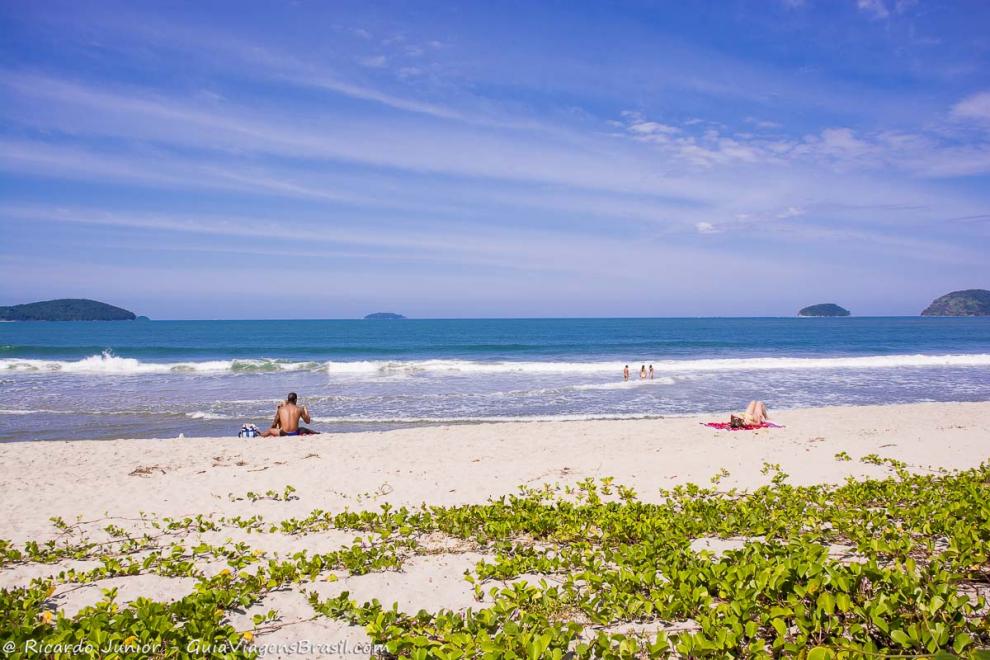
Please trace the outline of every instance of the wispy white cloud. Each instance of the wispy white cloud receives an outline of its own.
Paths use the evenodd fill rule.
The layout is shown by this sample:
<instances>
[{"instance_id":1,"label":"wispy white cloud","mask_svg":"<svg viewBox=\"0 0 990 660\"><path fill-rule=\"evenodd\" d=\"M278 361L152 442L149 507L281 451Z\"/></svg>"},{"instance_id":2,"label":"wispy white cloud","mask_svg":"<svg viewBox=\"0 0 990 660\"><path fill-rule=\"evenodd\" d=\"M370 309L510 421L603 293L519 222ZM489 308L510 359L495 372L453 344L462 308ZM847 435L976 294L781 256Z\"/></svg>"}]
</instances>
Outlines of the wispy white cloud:
<instances>
[{"instance_id":1,"label":"wispy white cloud","mask_svg":"<svg viewBox=\"0 0 990 660\"><path fill-rule=\"evenodd\" d=\"M99 30L109 31L108 38L122 41L139 39L135 48L142 52L153 46L163 52L189 57L200 56L204 42L210 44L210 66L221 68L253 80L273 81L305 89L316 90L374 104L397 111L443 120L457 121L468 125L497 126L547 131L554 131L553 123L544 124L533 118L493 112L493 108L499 105L490 98L477 97L465 89L458 89L459 103L450 103L416 94L417 87L407 84L390 89L379 80L370 79L360 72L347 71L344 62L330 61L313 54L274 45L270 42L247 39L228 31L157 20L152 24L131 17L119 20L111 16L104 16L99 23ZM354 58L360 69L393 69L397 79L409 81L425 76L424 66L417 56L407 60L405 65L383 52L370 52ZM435 38L419 45L407 44L405 35L394 35L379 42L384 47L399 45L407 56L409 47L437 53L447 45ZM374 40L374 35L364 28L347 28L348 32L363 40Z\"/></svg>"},{"instance_id":2,"label":"wispy white cloud","mask_svg":"<svg viewBox=\"0 0 990 660\"><path fill-rule=\"evenodd\" d=\"M344 224L333 217L293 218L291 222L287 219L229 215L219 216L205 214L187 215L176 213L160 214L90 208L70 208L42 205L26 206L0 205L0 222L22 221L99 226L192 235L250 239L264 252L273 249L280 253L314 257L330 256L390 261L415 261L435 263L476 264L516 269L526 267L526 262L513 255L544 248L553 237L538 229L514 230L512 239L506 236L506 232L484 227L468 231L452 226L418 226L386 233L376 229L362 229L359 223ZM581 236L572 236L568 241L572 249L587 249ZM544 259L536 270L551 270L559 267L553 259ZM235 253L243 248L237 247L229 249ZM300 236L305 236L305 243L300 245ZM314 246L334 246L316 250Z\"/></svg>"},{"instance_id":3,"label":"wispy white cloud","mask_svg":"<svg viewBox=\"0 0 990 660\"><path fill-rule=\"evenodd\" d=\"M783 128L783 125L778 122L771 121L754 117L746 117L745 121L759 129L767 130Z\"/></svg>"},{"instance_id":4,"label":"wispy white cloud","mask_svg":"<svg viewBox=\"0 0 990 660\"><path fill-rule=\"evenodd\" d=\"M889 17L890 12L885 3L884 0L856 0L858 9L876 19L881 19Z\"/></svg>"},{"instance_id":5,"label":"wispy white cloud","mask_svg":"<svg viewBox=\"0 0 990 660\"><path fill-rule=\"evenodd\" d=\"M869 149L869 145L856 137L854 131L848 128L827 128L821 132L817 139L817 145L821 152L825 154L842 158L855 158L865 154Z\"/></svg>"},{"instance_id":6,"label":"wispy white cloud","mask_svg":"<svg viewBox=\"0 0 990 660\"><path fill-rule=\"evenodd\" d=\"M818 199L817 206L834 209L841 200L855 200L862 208L851 207L840 216L850 221L923 220L936 203L958 215L973 214L982 207L955 203L911 190L878 191L877 185L858 176L837 183L825 176L817 188L800 187L797 181L787 181L778 191L760 177L729 180L713 187L718 193L697 204L678 199L664 201L589 191L534 190L527 188L491 188L490 184L454 184L446 194L464 196L464 204L415 197L416 182L396 187L395 181L386 185L394 193L386 197L362 196L363 188L352 185L347 202L355 212L330 211L291 213L297 228L316 222L313 237L320 240L369 241L391 246L394 229L383 230L378 219L371 226L375 228L355 236L342 228L345 217L361 218L357 209L384 209L386 217L400 218L413 210L432 218L428 225L407 222L406 230L432 237L432 241L398 239L397 247L427 249L427 245L440 246L467 256L476 254L475 245L495 246L510 253L516 240L554 250L553 232L547 229L545 241L536 241L531 234L499 243L490 235L469 234L459 243L444 244L435 237L457 237L476 206L492 209L480 219L480 226L498 227L489 221L490 216L553 213L618 221L639 240L652 234L670 236L682 233L748 232L755 228L767 237L784 230L781 219L822 218L820 214L795 205L781 207L774 204L783 191L796 198L810 195ZM218 172L195 161L140 157L133 159L51 147L37 149L30 142L17 147L38 166L33 172L46 176L69 177L103 183L115 180L171 187L208 188L257 194L265 192L290 198L320 201L320 192L332 202L332 188L318 179L302 184L263 173L238 172L237 164L217 165ZM273 220L254 220L246 216L218 217L208 215L128 213L55 208L35 217L56 221L123 226L151 230L216 233L260 239L289 232ZM9 162L15 145L0 142L0 166L26 172L23 162ZM593 223L591 231L600 240L606 224ZM338 229L329 234L318 219L334 222ZM890 199L910 202L909 206L881 204ZM28 211L6 208L6 213L27 217ZM570 234L580 233L572 223ZM371 190L379 189L381 182L373 184Z\"/></svg>"},{"instance_id":7,"label":"wispy white cloud","mask_svg":"<svg viewBox=\"0 0 990 660\"><path fill-rule=\"evenodd\" d=\"M726 207L725 215L731 217L735 199L744 200L752 190L761 190L768 197L781 192L768 187L764 172L756 168L768 166L790 167L786 185L816 189L815 196L837 196L847 185L826 193L814 182L823 179L816 169L825 166L841 171L896 169L917 176L955 176L990 171L990 151L978 143L951 148L927 137L893 132L863 135L849 128L827 128L820 133L787 138L782 130L770 136L748 135L703 122L684 121L680 126L627 113L619 123L633 140L662 151L658 156L584 138L561 142L542 140L504 130L496 134L446 126L432 131L390 118L386 124L352 119L315 122L310 115L260 114L225 99L180 99L157 96L139 89L102 89L38 75L5 74L0 81L13 89L10 116L39 130L147 141L179 149L216 150L208 159L166 165L160 152L149 158L136 153L130 164L113 155L67 151L52 171L72 171L76 177L100 171L127 179L157 177L164 183L202 185L200 178L216 186L365 204L346 188L334 188L319 180L301 181L297 174L257 172L258 164L247 166L242 156L249 153L278 155L302 166L305 161L354 162L417 173L434 172L452 176L492 178L521 185L538 183L568 186L573 189L668 196L689 200L705 209ZM36 173L54 162L53 147L40 144L36 155L25 142L7 152L7 159L30 164ZM632 215L693 226L692 212L652 204L654 210L635 210ZM547 198L568 196L550 193L537 198L538 205L564 206L564 202L547 202ZM599 208L628 206L625 199L599 203ZM914 193L904 186L896 194L910 199ZM210 159L227 159L211 166Z\"/></svg>"},{"instance_id":8,"label":"wispy white cloud","mask_svg":"<svg viewBox=\"0 0 990 660\"><path fill-rule=\"evenodd\" d=\"M835 129L797 139L746 137L701 122L672 127L670 143L642 142L642 132L627 130L635 149L611 139L565 142L533 141L530 135L454 130L423 131L392 121L394 133L375 136L375 122L313 124L309 117L264 116L226 102L220 107L151 96L135 90L102 90L39 76L3 76L0 83L13 85L18 100L43 98L29 118L9 110L18 120L45 131L67 131L78 139L85 136L112 137L119 146L110 151L25 140L0 143L0 165L10 172L101 181L111 179L166 186L207 187L372 208L389 208L467 216L478 215L474 208L535 209L640 222L670 231L699 232L698 223L707 223L726 233L746 226L745 214L760 218L767 232L787 209L855 201L893 205L886 214L906 216L901 207L939 206L956 215L981 213L985 207L933 194L910 182L884 183L863 174L895 167L912 175L945 176L990 169L990 153L973 147L951 152L910 136L890 133L865 137L849 129ZM355 162L419 176L435 173L457 178L443 183L433 180L427 193L416 181L389 181L391 194L381 195L381 180L339 179L338 164ZM620 124L651 123L647 118L626 116ZM861 221L876 222L885 215L864 211ZM261 166L250 154L279 156Z\"/></svg>"},{"instance_id":9,"label":"wispy white cloud","mask_svg":"<svg viewBox=\"0 0 990 660\"><path fill-rule=\"evenodd\" d=\"M0 140L0 169L12 174L91 181L142 184L170 188L212 189L250 193L265 193L291 197L369 206L385 205L388 201L337 191L327 185L313 186L242 166L213 162L208 159L181 157L145 151L96 151L90 148L25 140Z\"/></svg>"},{"instance_id":10,"label":"wispy white cloud","mask_svg":"<svg viewBox=\"0 0 990 660\"><path fill-rule=\"evenodd\" d=\"M798 217L806 214L804 209L797 207L792 206L786 208L779 212L776 216L778 219L782 219Z\"/></svg>"},{"instance_id":11,"label":"wispy white cloud","mask_svg":"<svg viewBox=\"0 0 990 660\"><path fill-rule=\"evenodd\" d=\"M966 97L955 105L952 110L953 115L959 118L976 120L983 122L990 122L990 91L985 91Z\"/></svg>"},{"instance_id":12,"label":"wispy white cloud","mask_svg":"<svg viewBox=\"0 0 990 660\"><path fill-rule=\"evenodd\" d=\"M132 42L132 48L143 53L152 47L166 54L180 54L184 57L201 53L202 44L209 44L211 66L220 67L255 80L279 81L300 87L319 90L409 113L468 122L480 119L443 104L394 93L347 75L329 62L241 38L225 31L186 24L175 24L159 19L152 22L137 19L133 16L116 17L108 15L101 18L97 28L121 48ZM366 67L376 68L385 64L381 53L373 53L356 59ZM346 28L349 33L363 40L372 40L374 35L364 28Z\"/></svg>"},{"instance_id":13,"label":"wispy white cloud","mask_svg":"<svg viewBox=\"0 0 990 660\"><path fill-rule=\"evenodd\" d=\"M783 126L772 135L753 134L746 131L732 131L693 121L684 122L681 126L665 126L664 130L652 130L653 122L640 115L624 114L622 121L612 121L613 125L621 127L629 138L661 150L666 157L680 160L686 165L709 170L713 168L759 164L826 166L840 171L892 169L918 177L939 178L990 174L990 139L961 140L937 124L938 130L860 132L848 127L827 127L815 133L787 136ZM980 121L990 117L990 93L974 95L957 104L951 113L954 117Z\"/></svg>"},{"instance_id":14,"label":"wispy white cloud","mask_svg":"<svg viewBox=\"0 0 990 660\"><path fill-rule=\"evenodd\" d=\"M894 0L894 11L899 14L905 13L919 4L919 0Z\"/></svg>"},{"instance_id":15,"label":"wispy white cloud","mask_svg":"<svg viewBox=\"0 0 990 660\"><path fill-rule=\"evenodd\" d=\"M386 56L379 54L380 55L369 56L358 58L359 63L365 67L374 68L382 68L386 66L387 62Z\"/></svg>"},{"instance_id":16,"label":"wispy white cloud","mask_svg":"<svg viewBox=\"0 0 990 660\"><path fill-rule=\"evenodd\" d=\"M31 112L17 117L28 125L65 130L73 133L140 139L229 152L258 152L298 159L303 158L356 162L419 172L428 171L456 176L496 178L530 183L537 182L650 194L684 194L699 185L675 177L643 176L643 163L636 154L612 151L605 163L589 143L579 150L571 144L544 140L537 144L526 136L447 127L440 131L425 132L393 118L385 132L377 122L352 118L322 121L306 116L287 121L287 115L259 116L246 109L229 104L222 107L206 107L143 95L136 92L105 91L41 76L0 76L0 84L6 84L25 97L45 100L50 104L44 112Z\"/></svg>"},{"instance_id":17,"label":"wispy white cloud","mask_svg":"<svg viewBox=\"0 0 990 660\"><path fill-rule=\"evenodd\" d=\"M637 136L640 140L649 142L656 141L665 142L670 140L670 136L681 132L681 129L672 125L659 122L646 120L641 113L634 111L623 111L621 115L625 122L614 122L614 125L623 126L631 133Z\"/></svg>"},{"instance_id":18,"label":"wispy white cloud","mask_svg":"<svg viewBox=\"0 0 990 660\"><path fill-rule=\"evenodd\" d=\"M48 205L4 205L0 207L0 225L15 223L48 223L124 229L154 232L155 242L144 241L150 252L158 242L178 248L183 243L169 240L162 235L215 237L222 248L216 254L268 254L272 256L349 259L346 265L334 268L355 270L354 259L360 263L359 272L373 271L375 262L402 262L541 273L549 277L561 276L563 286L572 286L575 277L598 279L596 286L605 284L642 287L644 275L659 275L674 266L700 268L703 252L692 245L626 239L620 236L591 236L573 232L565 236L540 228L490 226L461 229L454 226L415 226L384 232L376 228L363 228L359 222L346 225L329 218L293 218L291 223L284 219L249 216L137 212L94 208L71 208ZM725 255L723 265L739 268L749 260L741 256ZM615 266L628 260L642 265L634 271ZM205 246L201 239L184 241L192 245ZM364 282L355 290L368 290L368 282Z\"/></svg>"}]
</instances>

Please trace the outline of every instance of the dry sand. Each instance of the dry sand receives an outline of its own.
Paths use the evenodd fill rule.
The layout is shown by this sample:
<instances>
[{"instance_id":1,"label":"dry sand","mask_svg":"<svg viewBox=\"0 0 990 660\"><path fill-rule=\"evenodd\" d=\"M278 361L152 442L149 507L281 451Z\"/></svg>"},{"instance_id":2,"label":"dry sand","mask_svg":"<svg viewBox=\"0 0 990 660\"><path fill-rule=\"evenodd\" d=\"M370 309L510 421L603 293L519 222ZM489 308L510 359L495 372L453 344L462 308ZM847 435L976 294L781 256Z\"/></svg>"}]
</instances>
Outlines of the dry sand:
<instances>
[{"instance_id":1,"label":"dry sand","mask_svg":"<svg viewBox=\"0 0 990 660\"><path fill-rule=\"evenodd\" d=\"M399 505L476 503L518 490L518 485L573 484L588 477L610 477L636 490L643 501L658 500L658 489L689 482L704 484L723 467L729 472L719 487L755 488L771 479L760 471L765 461L779 464L795 484L839 482L850 476L886 476L889 468L859 463L859 457L872 453L905 461L913 471L975 467L990 457L990 402L827 408L781 411L773 419L785 428L729 432L703 427L699 421L728 418L726 414L652 420L509 423L420 428L395 431L273 439L201 438L189 439L0 443L2 502L0 506L0 537L19 543L56 537L57 531L48 518L98 520L110 516L123 527L142 512L160 517L205 514L263 516L267 522L306 515L313 510L376 509L384 502ZM325 597L347 589L358 599L398 602L404 610L478 607L462 574L482 556L452 548L409 561L402 572L373 574L317 585ZM364 632L327 619L307 621L313 614L300 592L286 591L273 594L247 614L277 608L282 622L300 622L256 638L259 643L340 642L341 657L363 657ZM353 535L336 531L299 537L276 534L250 535L251 546L284 557L297 551L326 552L348 544ZM119 588L122 602L140 595L162 599L182 597L193 581L147 576L106 580ZM26 583L32 578L54 574L66 566L22 565L0 572L0 587ZM56 604L71 613L100 596L94 586L54 595ZM292 484L298 498L287 502L243 499L247 492L281 491ZM234 615L233 623L250 629L249 615ZM225 531L203 537L215 543L233 535ZM849 453L853 461L836 461L838 451Z\"/></svg>"}]
</instances>

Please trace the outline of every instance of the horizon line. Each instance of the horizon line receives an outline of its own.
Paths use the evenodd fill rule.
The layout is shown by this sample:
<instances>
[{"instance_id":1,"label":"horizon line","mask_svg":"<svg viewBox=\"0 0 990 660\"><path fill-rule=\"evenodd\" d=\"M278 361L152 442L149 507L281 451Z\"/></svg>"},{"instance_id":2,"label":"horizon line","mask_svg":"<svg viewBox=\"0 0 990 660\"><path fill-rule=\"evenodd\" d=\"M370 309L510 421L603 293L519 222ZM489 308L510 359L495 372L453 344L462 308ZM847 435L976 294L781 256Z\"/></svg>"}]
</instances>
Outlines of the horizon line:
<instances>
[{"instance_id":1,"label":"horizon line","mask_svg":"<svg viewBox=\"0 0 990 660\"><path fill-rule=\"evenodd\" d=\"M445 317L406 317L399 319L369 319L362 317L328 317L282 318L150 318L145 315L141 321L174 322L222 322L227 321L262 322L312 321L483 321L542 320L546 321L563 320L685 320L708 319L816 319L833 318L837 319L922 318L987 318L979 316L941 316L914 314L871 315L865 314L838 316L763 315L759 316L729 315L653 316L541 316ZM50 323L83 322L101 323L114 321L93 320L63 321L35 320L2 320L0 322L21 323ZM140 319L130 319L135 322Z\"/></svg>"}]
</instances>

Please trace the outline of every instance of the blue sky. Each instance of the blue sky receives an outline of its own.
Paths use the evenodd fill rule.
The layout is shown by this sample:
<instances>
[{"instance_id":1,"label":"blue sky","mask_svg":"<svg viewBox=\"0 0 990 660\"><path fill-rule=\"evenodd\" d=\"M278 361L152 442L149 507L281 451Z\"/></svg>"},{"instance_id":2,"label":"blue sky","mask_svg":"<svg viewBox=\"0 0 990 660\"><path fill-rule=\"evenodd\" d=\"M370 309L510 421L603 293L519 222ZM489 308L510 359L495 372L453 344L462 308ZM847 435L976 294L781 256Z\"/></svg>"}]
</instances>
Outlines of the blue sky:
<instances>
[{"instance_id":1,"label":"blue sky","mask_svg":"<svg viewBox=\"0 0 990 660\"><path fill-rule=\"evenodd\" d=\"M158 318L345 318L388 309L419 317L789 315L807 304L834 300L860 314L916 314L935 296L959 288L990 287L990 3L915 0L730 0L723 2L285 3L147 3L7 2L0 9L0 305L56 297L93 297Z\"/></svg>"}]
</instances>

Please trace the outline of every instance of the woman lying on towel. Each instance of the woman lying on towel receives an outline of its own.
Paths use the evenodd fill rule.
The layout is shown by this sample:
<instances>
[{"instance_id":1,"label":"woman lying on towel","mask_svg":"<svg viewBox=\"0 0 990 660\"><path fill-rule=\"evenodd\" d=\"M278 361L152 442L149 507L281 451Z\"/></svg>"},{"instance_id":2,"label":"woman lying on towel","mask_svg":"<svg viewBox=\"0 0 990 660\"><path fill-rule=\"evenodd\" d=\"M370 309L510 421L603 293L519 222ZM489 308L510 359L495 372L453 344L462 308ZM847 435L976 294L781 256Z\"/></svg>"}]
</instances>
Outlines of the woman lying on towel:
<instances>
[{"instance_id":1,"label":"woman lying on towel","mask_svg":"<svg viewBox=\"0 0 990 660\"><path fill-rule=\"evenodd\" d=\"M755 400L750 402L742 416L730 415L730 428L760 427L769 420L767 408L764 402Z\"/></svg>"}]
</instances>

